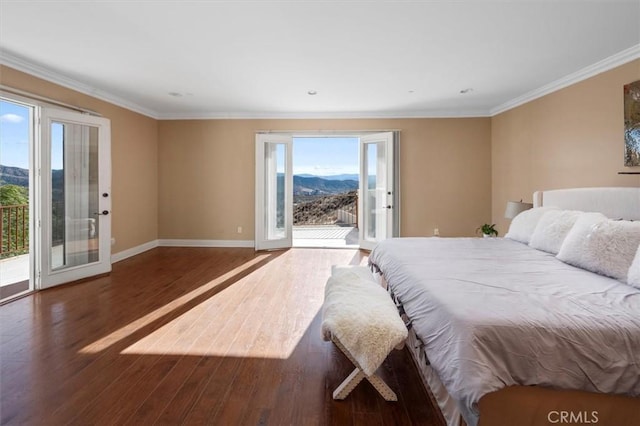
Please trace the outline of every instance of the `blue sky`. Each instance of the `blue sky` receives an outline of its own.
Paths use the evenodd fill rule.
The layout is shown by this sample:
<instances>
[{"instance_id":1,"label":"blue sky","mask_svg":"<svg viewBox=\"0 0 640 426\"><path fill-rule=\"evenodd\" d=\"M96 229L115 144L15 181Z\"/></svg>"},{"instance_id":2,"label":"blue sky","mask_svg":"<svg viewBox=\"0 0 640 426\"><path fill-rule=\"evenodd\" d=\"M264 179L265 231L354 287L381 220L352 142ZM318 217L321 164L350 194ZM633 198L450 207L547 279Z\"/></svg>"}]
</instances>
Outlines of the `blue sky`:
<instances>
[{"instance_id":1,"label":"blue sky","mask_svg":"<svg viewBox=\"0 0 640 426\"><path fill-rule=\"evenodd\" d=\"M0 164L7 166L19 167L29 169L29 108L18 104L4 101L0 101ZM57 123L53 123L51 131L52 137L51 155L52 169L62 169L63 157L62 145L63 143L63 125Z\"/></svg>"},{"instance_id":2,"label":"blue sky","mask_svg":"<svg viewBox=\"0 0 640 426\"><path fill-rule=\"evenodd\" d=\"M12 166L24 168L28 168L29 160L29 155L28 151L29 145L29 109L23 106L3 101L0 101L0 164L7 166Z\"/></svg>"},{"instance_id":3,"label":"blue sky","mask_svg":"<svg viewBox=\"0 0 640 426\"><path fill-rule=\"evenodd\" d=\"M320 176L327 176L341 174L355 174L359 173L359 147L358 138L332 137L326 137L304 138L297 137L293 139L293 174L310 174Z\"/></svg>"}]
</instances>

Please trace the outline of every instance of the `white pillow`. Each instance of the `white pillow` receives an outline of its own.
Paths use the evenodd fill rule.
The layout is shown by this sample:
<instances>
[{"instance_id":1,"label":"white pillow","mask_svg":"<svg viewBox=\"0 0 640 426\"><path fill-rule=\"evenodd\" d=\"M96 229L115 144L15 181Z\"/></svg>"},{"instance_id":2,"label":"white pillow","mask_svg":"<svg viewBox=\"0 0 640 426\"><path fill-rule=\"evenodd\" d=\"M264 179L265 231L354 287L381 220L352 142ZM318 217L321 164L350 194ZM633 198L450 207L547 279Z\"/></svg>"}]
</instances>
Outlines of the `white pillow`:
<instances>
[{"instance_id":1,"label":"white pillow","mask_svg":"<svg viewBox=\"0 0 640 426\"><path fill-rule=\"evenodd\" d=\"M529 245L534 248L557 255L564 240L571 229L582 212L569 210L552 210L544 213L538 223L531 237Z\"/></svg>"},{"instance_id":2,"label":"white pillow","mask_svg":"<svg viewBox=\"0 0 640 426\"><path fill-rule=\"evenodd\" d=\"M639 246L634 259L629 269L627 279L627 284L636 287L640 290L640 246Z\"/></svg>"},{"instance_id":3,"label":"white pillow","mask_svg":"<svg viewBox=\"0 0 640 426\"><path fill-rule=\"evenodd\" d=\"M543 214L551 210L555 210L557 208L549 207L537 207L522 212L515 217L512 221L507 234L504 237L527 244L530 242L531 237L534 232L537 225Z\"/></svg>"},{"instance_id":4,"label":"white pillow","mask_svg":"<svg viewBox=\"0 0 640 426\"><path fill-rule=\"evenodd\" d=\"M606 220L604 216L598 213L584 213L576 222L563 243L557 257L564 262L604 275L626 282L629 269L640 244L640 222Z\"/></svg>"}]
</instances>

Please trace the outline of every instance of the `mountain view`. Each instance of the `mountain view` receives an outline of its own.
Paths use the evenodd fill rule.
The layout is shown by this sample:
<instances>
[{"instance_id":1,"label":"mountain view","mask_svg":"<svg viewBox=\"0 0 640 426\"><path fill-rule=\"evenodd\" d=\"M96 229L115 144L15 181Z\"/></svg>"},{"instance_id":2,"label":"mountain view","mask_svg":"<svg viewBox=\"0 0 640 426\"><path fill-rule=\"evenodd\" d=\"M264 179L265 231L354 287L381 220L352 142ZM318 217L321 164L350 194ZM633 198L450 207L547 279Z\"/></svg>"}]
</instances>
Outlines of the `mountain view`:
<instances>
[{"instance_id":1,"label":"mountain view","mask_svg":"<svg viewBox=\"0 0 640 426\"><path fill-rule=\"evenodd\" d=\"M294 200L293 213L293 224L297 226L306 225L330 225L339 224L352 225L356 224L357 191L359 184L357 174L347 174L321 177L308 175L293 175L293 196Z\"/></svg>"},{"instance_id":2,"label":"mountain view","mask_svg":"<svg viewBox=\"0 0 640 426\"><path fill-rule=\"evenodd\" d=\"M28 188L29 184L29 173L28 169L16 167L0 165L0 185L15 185L21 187ZM64 170L52 170L52 202L58 202L64 199Z\"/></svg>"},{"instance_id":3,"label":"mountain view","mask_svg":"<svg viewBox=\"0 0 640 426\"><path fill-rule=\"evenodd\" d=\"M12 250L19 245L23 235L28 240L29 225L28 216L28 209L18 211L14 209L24 209L24 207L15 207L29 204L29 170L24 168L0 165L0 206L14 206L7 209L2 209L2 245L3 258L28 252L28 246L22 251ZM53 170L51 178L51 201L52 239L53 243L58 243L64 240L65 205L64 200L64 170ZM24 230L17 225L23 221L20 215L24 215L27 226Z\"/></svg>"},{"instance_id":4,"label":"mountain view","mask_svg":"<svg viewBox=\"0 0 640 426\"><path fill-rule=\"evenodd\" d=\"M321 177L308 174L293 175L293 226L310 225L333 225L337 223L351 225L356 225L357 192L359 184L357 175L353 174ZM279 192L277 196L279 207L278 211L284 212L284 192ZM283 189L284 174L278 173L279 187ZM281 227L284 222L284 218L279 216L278 221ZM347 179L338 178L343 177Z\"/></svg>"},{"instance_id":5,"label":"mountain view","mask_svg":"<svg viewBox=\"0 0 640 426\"><path fill-rule=\"evenodd\" d=\"M294 176L305 177L314 177L321 178L327 180L353 180L357 182L359 181L359 174L344 174L328 175L328 176L308 174L300 173L301 174L297 174Z\"/></svg>"},{"instance_id":6,"label":"mountain view","mask_svg":"<svg viewBox=\"0 0 640 426\"><path fill-rule=\"evenodd\" d=\"M293 192L294 196L325 195L342 193L354 190L357 190L359 184L357 180L351 179L340 179L321 177L309 175L293 175Z\"/></svg>"},{"instance_id":7,"label":"mountain view","mask_svg":"<svg viewBox=\"0 0 640 426\"><path fill-rule=\"evenodd\" d=\"M0 184L3 185L8 184L15 185L23 187L28 187L29 181L29 174L28 170L23 168L0 165Z\"/></svg>"}]
</instances>

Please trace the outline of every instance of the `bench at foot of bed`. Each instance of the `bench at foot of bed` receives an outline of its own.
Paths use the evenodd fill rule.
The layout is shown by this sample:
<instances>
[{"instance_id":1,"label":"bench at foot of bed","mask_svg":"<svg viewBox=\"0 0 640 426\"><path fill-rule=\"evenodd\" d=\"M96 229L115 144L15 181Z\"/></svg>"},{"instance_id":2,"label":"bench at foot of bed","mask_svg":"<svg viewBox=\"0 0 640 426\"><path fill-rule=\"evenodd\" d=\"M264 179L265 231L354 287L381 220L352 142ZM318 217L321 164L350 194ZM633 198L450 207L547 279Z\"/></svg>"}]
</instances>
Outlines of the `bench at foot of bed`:
<instances>
[{"instance_id":1,"label":"bench at foot of bed","mask_svg":"<svg viewBox=\"0 0 640 426\"><path fill-rule=\"evenodd\" d=\"M325 298L323 309L322 333L325 340L330 340L343 352L356 368L338 387L333 394L334 399L343 400L364 379L368 380L386 401L397 401L397 396L375 372L394 348L401 349L407 336L407 329L389 295L376 281L368 268L357 266L350 267L334 267L325 289Z\"/></svg>"},{"instance_id":2,"label":"bench at foot of bed","mask_svg":"<svg viewBox=\"0 0 640 426\"><path fill-rule=\"evenodd\" d=\"M338 339L332 338L333 343L341 350L354 365L356 367L350 375L337 387L333 393L333 399L340 400L344 400L359 383L366 378L386 401L397 401L397 396L393 390L375 373L369 376L365 374L346 348L342 345Z\"/></svg>"}]
</instances>

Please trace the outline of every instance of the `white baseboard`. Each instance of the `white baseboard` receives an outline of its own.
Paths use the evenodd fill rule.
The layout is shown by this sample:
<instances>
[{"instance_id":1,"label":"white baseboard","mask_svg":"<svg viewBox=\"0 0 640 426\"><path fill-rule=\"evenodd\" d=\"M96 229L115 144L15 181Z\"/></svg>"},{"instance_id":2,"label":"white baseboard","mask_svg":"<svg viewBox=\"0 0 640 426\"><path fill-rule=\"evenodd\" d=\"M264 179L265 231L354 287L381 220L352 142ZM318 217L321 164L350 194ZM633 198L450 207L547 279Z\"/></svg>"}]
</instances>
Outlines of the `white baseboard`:
<instances>
[{"instance_id":1,"label":"white baseboard","mask_svg":"<svg viewBox=\"0 0 640 426\"><path fill-rule=\"evenodd\" d=\"M223 248L227 247L232 248L253 248L255 245L253 240L207 240L185 239L158 239L160 240L155 240L112 254L111 259L112 264L126 259L157 247L216 247Z\"/></svg>"},{"instance_id":2,"label":"white baseboard","mask_svg":"<svg viewBox=\"0 0 640 426\"><path fill-rule=\"evenodd\" d=\"M142 253L152 249L158 247L159 243L159 240L154 240L131 248L130 248L114 254L112 254L111 259L112 264Z\"/></svg>"},{"instance_id":3,"label":"white baseboard","mask_svg":"<svg viewBox=\"0 0 640 426\"><path fill-rule=\"evenodd\" d=\"M164 247L231 247L252 248L256 245L253 240L207 240L185 239L159 239L159 246Z\"/></svg>"}]
</instances>

